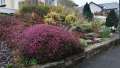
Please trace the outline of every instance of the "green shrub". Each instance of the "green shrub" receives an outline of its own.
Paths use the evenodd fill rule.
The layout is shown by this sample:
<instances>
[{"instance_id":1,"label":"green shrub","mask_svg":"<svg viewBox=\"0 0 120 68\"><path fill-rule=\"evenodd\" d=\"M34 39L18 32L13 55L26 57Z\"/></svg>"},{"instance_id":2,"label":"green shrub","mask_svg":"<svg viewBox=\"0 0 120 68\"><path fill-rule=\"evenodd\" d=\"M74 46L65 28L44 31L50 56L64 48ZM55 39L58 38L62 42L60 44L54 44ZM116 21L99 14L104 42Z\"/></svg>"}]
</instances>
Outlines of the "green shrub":
<instances>
[{"instance_id":1,"label":"green shrub","mask_svg":"<svg viewBox=\"0 0 120 68\"><path fill-rule=\"evenodd\" d=\"M35 5L25 5L21 7L20 10L21 13L32 13L34 8L35 8Z\"/></svg>"},{"instance_id":2,"label":"green shrub","mask_svg":"<svg viewBox=\"0 0 120 68\"><path fill-rule=\"evenodd\" d=\"M48 12L46 16L44 16L44 21L49 24L62 24L64 22L66 14L63 6L50 6L49 13Z\"/></svg>"},{"instance_id":3,"label":"green shrub","mask_svg":"<svg viewBox=\"0 0 120 68\"><path fill-rule=\"evenodd\" d=\"M20 13L22 13L22 14L35 12L36 13L40 16L42 17L48 13L49 9L50 8L46 5L41 4L37 5L27 5L27 4L23 6L20 8Z\"/></svg>"},{"instance_id":4,"label":"green shrub","mask_svg":"<svg viewBox=\"0 0 120 68\"><path fill-rule=\"evenodd\" d=\"M102 28L101 26L100 37L105 38L109 37L111 32L111 29L108 27L103 26Z\"/></svg>"},{"instance_id":5,"label":"green shrub","mask_svg":"<svg viewBox=\"0 0 120 68\"><path fill-rule=\"evenodd\" d=\"M47 14L49 10L49 6L41 4L40 3L37 7L36 5L36 11L35 11L39 16L44 17L46 14L47 16Z\"/></svg>"},{"instance_id":6,"label":"green shrub","mask_svg":"<svg viewBox=\"0 0 120 68\"><path fill-rule=\"evenodd\" d=\"M47 18L47 16L44 20L46 23L51 24L56 24L55 20L52 18Z\"/></svg>"},{"instance_id":7,"label":"green shrub","mask_svg":"<svg viewBox=\"0 0 120 68\"><path fill-rule=\"evenodd\" d=\"M61 18L60 14L56 12L52 12L48 13L44 18L46 19L44 19L46 23L51 24L57 24L57 22L60 22Z\"/></svg>"},{"instance_id":8,"label":"green shrub","mask_svg":"<svg viewBox=\"0 0 120 68\"><path fill-rule=\"evenodd\" d=\"M8 68L14 68L12 64L8 64L7 67Z\"/></svg>"},{"instance_id":9,"label":"green shrub","mask_svg":"<svg viewBox=\"0 0 120 68\"><path fill-rule=\"evenodd\" d=\"M78 20L72 24L72 26L73 28L80 27L81 30L87 32L99 32L102 25L103 27L104 23L105 22L101 22L97 20L89 22L84 20L85 21Z\"/></svg>"},{"instance_id":10,"label":"green shrub","mask_svg":"<svg viewBox=\"0 0 120 68\"><path fill-rule=\"evenodd\" d=\"M48 21L50 24L50 22L58 24L61 24L66 26L70 26L77 21L78 17L76 15L75 11L72 10L68 8L66 8L62 6L51 6L49 10L49 13L45 16L45 20L48 24Z\"/></svg>"},{"instance_id":11,"label":"green shrub","mask_svg":"<svg viewBox=\"0 0 120 68\"><path fill-rule=\"evenodd\" d=\"M83 47L88 47L88 44L86 40L81 38L80 41L81 45L83 45Z\"/></svg>"},{"instance_id":12,"label":"green shrub","mask_svg":"<svg viewBox=\"0 0 120 68\"><path fill-rule=\"evenodd\" d=\"M38 61L34 58L28 59L30 58L24 58L24 56L21 63L23 63L25 65L34 65L38 64Z\"/></svg>"},{"instance_id":13,"label":"green shrub","mask_svg":"<svg viewBox=\"0 0 120 68\"><path fill-rule=\"evenodd\" d=\"M100 29L103 24L103 23L97 20L94 21L90 23L92 23L92 32L93 30L96 34L97 33L101 30Z\"/></svg>"},{"instance_id":14,"label":"green shrub","mask_svg":"<svg viewBox=\"0 0 120 68\"><path fill-rule=\"evenodd\" d=\"M88 32L92 32L92 22L89 22L85 21L84 23L80 25L80 27L83 31Z\"/></svg>"},{"instance_id":15,"label":"green shrub","mask_svg":"<svg viewBox=\"0 0 120 68\"><path fill-rule=\"evenodd\" d=\"M83 10L83 14L86 20L87 19L88 21L92 21L93 19L93 13L91 11L90 6L87 2L86 5L85 5Z\"/></svg>"},{"instance_id":16,"label":"green shrub","mask_svg":"<svg viewBox=\"0 0 120 68\"><path fill-rule=\"evenodd\" d=\"M66 16L65 19L65 24L70 26L77 21L77 17L73 14L70 14Z\"/></svg>"},{"instance_id":17,"label":"green shrub","mask_svg":"<svg viewBox=\"0 0 120 68\"><path fill-rule=\"evenodd\" d=\"M63 6L50 6L50 11L49 9L50 12L63 13L65 12L65 10Z\"/></svg>"},{"instance_id":18,"label":"green shrub","mask_svg":"<svg viewBox=\"0 0 120 68\"><path fill-rule=\"evenodd\" d=\"M106 19L106 21L105 25L108 27L113 27L111 26L117 27L118 25L119 20L115 11L113 10L111 10Z\"/></svg>"}]
</instances>

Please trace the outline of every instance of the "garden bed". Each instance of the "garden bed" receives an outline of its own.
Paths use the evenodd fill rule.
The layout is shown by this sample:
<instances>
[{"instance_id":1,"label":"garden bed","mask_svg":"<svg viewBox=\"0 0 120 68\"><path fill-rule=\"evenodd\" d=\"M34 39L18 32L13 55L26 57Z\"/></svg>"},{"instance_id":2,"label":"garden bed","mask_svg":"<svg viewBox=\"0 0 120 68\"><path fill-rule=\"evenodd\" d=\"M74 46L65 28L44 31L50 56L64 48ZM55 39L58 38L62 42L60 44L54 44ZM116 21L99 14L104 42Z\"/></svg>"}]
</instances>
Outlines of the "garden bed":
<instances>
[{"instance_id":1,"label":"garden bed","mask_svg":"<svg viewBox=\"0 0 120 68\"><path fill-rule=\"evenodd\" d=\"M89 47L85 48L85 52L82 54L75 55L67 58L63 60L50 63L49 63L42 65L34 65L28 68L65 68L71 65L81 61L81 63L83 59L88 58L92 56L101 52L102 51L104 51L110 47L114 46L112 45L117 45L117 44L119 41L119 35L117 34L113 34L113 36L112 37L107 39L107 40L100 43L95 44Z\"/></svg>"},{"instance_id":2,"label":"garden bed","mask_svg":"<svg viewBox=\"0 0 120 68\"><path fill-rule=\"evenodd\" d=\"M95 54L100 52L109 47L111 47L111 45L115 45L116 41L119 39L118 34L113 34L111 33L116 32L116 29L111 29L111 27L115 28L116 24L112 25L114 26L107 26L105 23L98 20L92 20L87 19L84 17L78 17L80 16L76 14L76 11L69 12L67 12L72 10L70 9L66 10L63 6L52 6L50 7L46 5L41 4L39 5L30 5L32 6L26 5L19 10L21 11L12 16L8 16L6 15L0 16L0 40L5 41L11 49L12 51L12 64L8 64L8 68L23 68L25 67L19 67L19 65L22 66L26 66L29 68L65 68L65 67L75 63L78 61L82 61L83 58L87 58L94 55ZM14 63L16 66L14 67Z\"/></svg>"}]
</instances>

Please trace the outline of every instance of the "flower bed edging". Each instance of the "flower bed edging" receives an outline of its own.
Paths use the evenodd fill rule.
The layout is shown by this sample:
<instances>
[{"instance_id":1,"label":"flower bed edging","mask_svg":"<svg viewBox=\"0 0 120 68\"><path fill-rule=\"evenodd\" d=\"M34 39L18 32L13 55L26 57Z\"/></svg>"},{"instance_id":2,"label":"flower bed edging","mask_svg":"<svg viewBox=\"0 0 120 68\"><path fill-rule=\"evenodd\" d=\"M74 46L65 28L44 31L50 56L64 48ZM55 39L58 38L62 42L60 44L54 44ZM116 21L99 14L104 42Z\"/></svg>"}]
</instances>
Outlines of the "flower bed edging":
<instances>
[{"instance_id":1,"label":"flower bed edging","mask_svg":"<svg viewBox=\"0 0 120 68\"><path fill-rule=\"evenodd\" d=\"M57 62L49 63L42 65L34 65L28 68L65 68L72 65L73 64L77 63L81 61L82 61L82 59L88 58L92 56L101 52L102 51L104 51L114 45L118 45L116 43L120 42L119 41L119 35L118 34L114 34L113 37L109 38L108 40L94 45L90 47L85 49L85 53L72 56L73 57L69 57L63 60Z\"/></svg>"},{"instance_id":2,"label":"flower bed edging","mask_svg":"<svg viewBox=\"0 0 120 68\"><path fill-rule=\"evenodd\" d=\"M100 43L98 43L92 46L85 49L86 58L88 58L94 55L106 50L111 47L115 45L118 45L119 41L119 34L114 34L112 37L107 39L108 40Z\"/></svg>"}]
</instances>

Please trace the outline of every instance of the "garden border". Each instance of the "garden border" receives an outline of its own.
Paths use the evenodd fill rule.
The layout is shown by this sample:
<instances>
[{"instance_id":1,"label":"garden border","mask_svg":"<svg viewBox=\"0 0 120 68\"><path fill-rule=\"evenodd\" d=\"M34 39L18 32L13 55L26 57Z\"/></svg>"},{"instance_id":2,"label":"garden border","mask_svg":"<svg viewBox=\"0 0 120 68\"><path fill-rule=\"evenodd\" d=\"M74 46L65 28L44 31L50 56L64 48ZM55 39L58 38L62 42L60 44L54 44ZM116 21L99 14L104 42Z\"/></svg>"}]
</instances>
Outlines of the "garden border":
<instances>
[{"instance_id":1,"label":"garden border","mask_svg":"<svg viewBox=\"0 0 120 68\"><path fill-rule=\"evenodd\" d=\"M71 57L69 57L63 60L57 62L49 63L42 65L35 65L34 67L34 65L28 68L65 68L79 62L83 60L84 59L88 58L92 56L94 56L94 55L106 50L114 45L118 45L120 43L119 40L119 34L114 34L112 37L107 39L108 40L97 44L96 44L93 46L86 48L84 53L82 54L75 55Z\"/></svg>"}]
</instances>

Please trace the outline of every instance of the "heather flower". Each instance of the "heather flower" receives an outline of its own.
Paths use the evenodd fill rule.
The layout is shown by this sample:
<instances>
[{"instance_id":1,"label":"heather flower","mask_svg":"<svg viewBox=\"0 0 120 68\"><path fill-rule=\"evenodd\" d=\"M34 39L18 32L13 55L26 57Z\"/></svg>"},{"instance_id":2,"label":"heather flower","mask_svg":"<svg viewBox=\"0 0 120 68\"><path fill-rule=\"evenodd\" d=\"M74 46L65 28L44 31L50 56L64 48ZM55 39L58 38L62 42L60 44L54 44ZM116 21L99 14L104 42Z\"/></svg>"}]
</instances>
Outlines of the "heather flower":
<instances>
[{"instance_id":1,"label":"heather flower","mask_svg":"<svg viewBox=\"0 0 120 68\"><path fill-rule=\"evenodd\" d=\"M13 16L0 16L0 40L3 41L7 41L9 43L13 42L14 40L15 42L15 38L17 37L17 35L21 34L19 33L23 31L21 30L24 30L25 27L24 24ZM9 44L10 46L14 44Z\"/></svg>"},{"instance_id":2,"label":"heather flower","mask_svg":"<svg viewBox=\"0 0 120 68\"><path fill-rule=\"evenodd\" d=\"M79 43L78 39L73 36L70 32L63 30L64 29L56 26L42 24L38 25L40 24L36 25L34 25L24 30L21 34L19 38L19 40L21 51L22 52L24 57L31 58L36 58L40 64L41 63L42 63L50 61L57 60L70 56L74 54L81 53L83 52L83 50Z\"/></svg>"}]
</instances>

